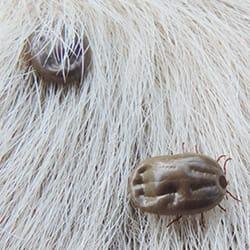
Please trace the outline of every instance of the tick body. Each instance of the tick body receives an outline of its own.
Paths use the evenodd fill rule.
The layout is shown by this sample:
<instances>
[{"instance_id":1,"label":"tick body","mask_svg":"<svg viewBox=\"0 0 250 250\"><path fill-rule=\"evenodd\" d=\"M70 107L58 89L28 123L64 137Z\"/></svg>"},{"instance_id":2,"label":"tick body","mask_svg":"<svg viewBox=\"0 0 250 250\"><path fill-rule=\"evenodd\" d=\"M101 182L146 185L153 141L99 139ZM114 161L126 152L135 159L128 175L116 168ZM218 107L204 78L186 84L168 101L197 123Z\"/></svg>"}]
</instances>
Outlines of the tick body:
<instances>
[{"instance_id":1,"label":"tick body","mask_svg":"<svg viewBox=\"0 0 250 250\"><path fill-rule=\"evenodd\" d=\"M71 45L66 46L65 43L60 40L56 43L54 45L43 37L41 37L40 40L35 40L35 38L30 38L27 49L28 51L26 55L27 59L32 66L38 73L46 82L50 82L58 84L68 84L74 82L79 82L84 77L86 72L90 65L91 58L91 54L90 50L88 46L88 42L87 38L84 38L83 41L78 41L76 38L73 40Z\"/></svg>"},{"instance_id":2,"label":"tick body","mask_svg":"<svg viewBox=\"0 0 250 250\"><path fill-rule=\"evenodd\" d=\"M129 189L131 200L135 207L137 207L146 212L153 213L160 215L189 215L197 213L201 213L214 207L220 203L226 193L227 182L222 169L216 161L209 157L202 154L188 153L174 155L154 157L142 161L134 171L129 179Z\"/></svg>"}]
</instances>

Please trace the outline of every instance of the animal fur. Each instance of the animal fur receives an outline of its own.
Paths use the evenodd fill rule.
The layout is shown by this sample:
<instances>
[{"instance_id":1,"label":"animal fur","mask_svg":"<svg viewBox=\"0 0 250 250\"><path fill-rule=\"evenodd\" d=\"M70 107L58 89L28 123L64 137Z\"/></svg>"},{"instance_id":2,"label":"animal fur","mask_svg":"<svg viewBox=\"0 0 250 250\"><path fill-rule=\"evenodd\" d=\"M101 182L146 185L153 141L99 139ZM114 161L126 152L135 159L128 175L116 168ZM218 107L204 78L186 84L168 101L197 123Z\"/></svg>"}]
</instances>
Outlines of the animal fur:
<instances>
[{"instance_id":1,"label":"animal fur","mask_svg":"<svg viewBox=\"0 0 250 250\"><path fill-rule=\"evenodd\" d=\"M249 172L250 118L250 0L154 1L85 1L75 0L65 1L25 0L13 1L1 0L0 5L0 180L0 249L222 249L249 249L250 231L250 176ZM182 141L191 152L196 144L208 155L214 157L225 154L233 158L227 169L228 189L243 201L238 202L230 198L223 200L222 206L226 208L226 213L217 208L205 213L205 229L201 225L200 216L186 217L170 227L165 227L174 217L149 215L133 209L129 203L127 192L128 177L137 163L147 157L181 152ZM46 83L25 59L27 42L30 36L53 35L52 44L56 41L63 27L71 34L88 38L92 54L92 68L80 84L80 89L73 86L66 88ZM64 44L66 49L68 44L67 39Z\"/></svg>"}]
</instances>

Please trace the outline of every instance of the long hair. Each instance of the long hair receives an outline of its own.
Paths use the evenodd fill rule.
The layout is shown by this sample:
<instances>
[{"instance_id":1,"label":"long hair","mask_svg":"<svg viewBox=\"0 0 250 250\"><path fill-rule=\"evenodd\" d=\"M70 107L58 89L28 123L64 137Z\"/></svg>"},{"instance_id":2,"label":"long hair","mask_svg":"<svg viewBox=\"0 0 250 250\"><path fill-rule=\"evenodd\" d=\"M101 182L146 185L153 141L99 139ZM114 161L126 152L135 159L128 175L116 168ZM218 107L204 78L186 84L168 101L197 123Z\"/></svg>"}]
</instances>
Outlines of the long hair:
<instances>
[{"instance_id":1,"label":"long hair","mask_svg":"<svg viewBox=\"0 0 250 250\"><path fill-rule=\"evenodd\" d=\"M188 249L192 248L215 249L246 249L249 239L249 155L250 107L249 20L250 8L249 1L144 1L44 1L8 1L0 2L0 191L0 245L2 249L109 249ZM216 208L204 214L205 229L201 225L199 216L185 217L178 223L165 227L174 217L150 215L133 208L129 202L127 188L129 174L140 161L148 157L180 152L183 141L191 153L197 144L204 153L214 158L224 153L234 159L228 164L227 173L230 191L240 198L242 202L226 199L222 203L226 210L226 214ZM77 70L69 77L72 54L78 59ZM90 52L89 60L85 62L87 48ZM45 68L52 74L52 78L44 73ZM39 64L33 63L38 58Z\"/></svg>"}]
</instances>

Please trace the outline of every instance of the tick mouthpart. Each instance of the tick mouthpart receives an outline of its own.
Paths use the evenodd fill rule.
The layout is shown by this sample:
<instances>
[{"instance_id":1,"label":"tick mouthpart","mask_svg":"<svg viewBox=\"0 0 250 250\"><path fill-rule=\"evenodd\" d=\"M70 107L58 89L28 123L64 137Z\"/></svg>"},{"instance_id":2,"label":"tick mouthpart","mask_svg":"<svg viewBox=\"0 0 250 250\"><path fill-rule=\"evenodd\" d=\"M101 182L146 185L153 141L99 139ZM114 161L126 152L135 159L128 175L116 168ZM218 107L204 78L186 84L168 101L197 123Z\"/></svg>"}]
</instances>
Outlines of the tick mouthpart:
<instances>
[{"instance_id":1,"label":"tick mouthpart","mask_svg":"<svg viewBox=\"0 0 250 250\"><path fill-rule=\"evenodd\" d=\"M222 188L225 189L227 185L228 184L224 175L221 175L219 178L219 183Z\"/></svg>"}]
</instances>

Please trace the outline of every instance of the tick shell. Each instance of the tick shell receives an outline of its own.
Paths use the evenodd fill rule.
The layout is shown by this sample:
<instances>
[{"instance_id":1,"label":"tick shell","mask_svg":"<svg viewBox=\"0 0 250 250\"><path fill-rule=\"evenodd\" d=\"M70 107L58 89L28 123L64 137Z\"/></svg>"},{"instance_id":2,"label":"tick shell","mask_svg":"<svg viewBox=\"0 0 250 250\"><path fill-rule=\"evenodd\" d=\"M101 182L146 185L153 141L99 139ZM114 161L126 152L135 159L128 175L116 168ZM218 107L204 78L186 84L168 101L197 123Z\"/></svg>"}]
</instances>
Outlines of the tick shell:
<instances>
[{"instance_id":1,"label":"tick shell","mask_svg":"<svg viewBox=\"0 0 250 250\"><path fill-rule=\"evenodd\" d=\"M38 73L46 82L50 82L58 84L67 84L76 82L80 82L84 77L91 64L91 53L88 41L85 37L82 42L75 38L69 46L64 45L60 39L57 43L53 44L44 37L39 38L41 39L30 38L27 47L27 52L26 57L28 61L32 66Z\"/></svg>"},{"instance_id":2,"label":"tick shell","mask_svg":"<svg viewBox=\"0 0 250 250\"><path fill-rule=\"evenodd\" d=\"M226 192L227 181L219 164L214 160L207 156L200 154L186 153L176 155L155 157L147 159L141 162L131 175L129 179L129 191L131 200L133 205L146 212L162 215L187 215L204 212L218 205L223 198Z\"/></svg>"}]
</instances>

